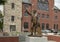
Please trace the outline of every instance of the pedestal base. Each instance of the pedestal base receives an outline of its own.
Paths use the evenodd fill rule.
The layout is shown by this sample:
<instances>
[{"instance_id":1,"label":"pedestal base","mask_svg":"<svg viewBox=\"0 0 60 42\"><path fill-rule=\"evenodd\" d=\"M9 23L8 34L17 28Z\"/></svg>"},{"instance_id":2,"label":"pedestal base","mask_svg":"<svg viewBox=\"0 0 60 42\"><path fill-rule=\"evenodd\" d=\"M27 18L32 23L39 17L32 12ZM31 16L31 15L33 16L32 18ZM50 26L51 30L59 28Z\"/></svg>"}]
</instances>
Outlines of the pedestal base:
<instances>
[{"instance_id":1,"label":"pedestal base","mask_svg":"<svg viewBox=\"0 0 60 42\"><path fill-rule=\"evenodd\" d=\"M47 37L26 37L26 41L24 42L48 42Z\"/></svg>"}]
</instances>

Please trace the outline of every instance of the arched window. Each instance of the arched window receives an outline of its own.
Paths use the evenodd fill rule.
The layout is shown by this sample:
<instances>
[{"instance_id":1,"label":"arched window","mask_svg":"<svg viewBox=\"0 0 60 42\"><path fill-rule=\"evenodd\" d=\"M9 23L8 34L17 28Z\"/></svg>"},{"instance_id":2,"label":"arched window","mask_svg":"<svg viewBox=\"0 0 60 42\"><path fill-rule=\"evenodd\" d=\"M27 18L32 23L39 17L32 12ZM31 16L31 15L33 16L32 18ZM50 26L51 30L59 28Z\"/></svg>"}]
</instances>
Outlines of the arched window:
<instances>
[{"instance_id":1,"label":"arched window","mask_svg":"<svg viewBox=\"0 0 60 42\"><path fill-rule=\"evenodd\" d=\"M46 29L49 29L49 24L47 22L46 27Z\"/></svg>"},{"instance_id":2,"label":"arched window","mask_svg":"<svg viewBox=\"0 0 60 42\"><path fill-rule=\"evenodd\" d=\"M42 14L42 18L45 18L45 14Z\"/></svg>"},{"instance_id":3,"label":"arched window","mask_svg":"<svg viewBox=\"0 0 60 42\"><path fill-rule=\"evenodd\" d=\"M49 7L48 6L48 0L38 0L38 9L42 10L46 10L47 11Z\"/></svg>"},{"instance_id":4,"label":"arched window","mask_svg":"<svg viewBox=\"0 0 60 42\"><path fill-rule=\"evenodd\" d=\"M11 21L14 22L15 16L11 16Z\"/></svg>"},{"instance_id":5,"label":"arched window","mask_svg":"<svg viewBox=\"0 0 60 42\"><path fill-rule=\"evenodd\" d=\"M58 28L58 23L57 25L57 30Z\"/></svg>"},{"instance_id":6,"label":"arched window","mask_svg":"<svg viewBox=\"0 0 60 42\"><path fill-rule=\"evenodd\" d=\"M15 4L13 3L11 3L11 8L14 9L15 8Z\"/></svg>"},{"instance_id":7,"label":"arched window","mask_svg":"<svg viewBox=\"0 0 60 42\"><path fill-rule=\"evenodd\" d=\"M28 29L28 22L24 22L24 29Z\"/></svg>"},{"instance_id":8,"label":"arched window","mask_svg":"<svg viewBox=\"0 0 60 42\"><path fill-rule=\"evenodd\" d=\"M43 24L42 22L42 30L44 30L45 26L44 22Z\"/></svg>"},{"instance_id":9,"label":"arched window","mask_svg":"<svg viewBox=\"0 0 60 42\"><path fill-rule=\"evenodd\" d=\"M57 17L59 16L55 16L55 19L59 18Z\"/></svg>"},{"instance_id":10,"label":"arched window","mask_svg":"<svg viewBox=\"0 0 60 42\"><path fill-rule=\"evenodd\" d=\"M24 16L28 16L27 10L26 12L25 10Z\"/></svg>"},{"instance_id":11,"label":"arched window","mask_svg":"<svg viewBox=\"0 0 60 42\"><path fill-rule=\"evenodd\" d=\"M54 24L54 29L57 29L58 31L58 24Z\"/></svg>"},{"instance_id":12,"label":"arched window","mask_svg":"<svg viewBox=\"0 0 60 42\"><path fill-rule=\"evenodd\" d=\"M54 23L54 30L56 26Z\"/></svg>"},{"instance_id":13,"label":"arched window","mask_svg":"<svg viewBox=\"0 0 60 42\"><path fill-rule=\"evenodd\" d=\"M46 18L49 18L49 15L47 14Z\"/></svg>"}]
</instances>

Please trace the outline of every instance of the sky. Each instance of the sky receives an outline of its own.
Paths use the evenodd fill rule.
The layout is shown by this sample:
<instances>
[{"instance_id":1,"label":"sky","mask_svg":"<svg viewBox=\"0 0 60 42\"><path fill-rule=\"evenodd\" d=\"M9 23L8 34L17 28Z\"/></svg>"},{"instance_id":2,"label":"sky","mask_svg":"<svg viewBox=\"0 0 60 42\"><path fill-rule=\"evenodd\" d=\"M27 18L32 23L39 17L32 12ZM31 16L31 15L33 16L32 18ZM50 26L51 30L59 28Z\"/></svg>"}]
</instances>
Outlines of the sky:
<instances>
[{"instance_id":1,"label":"sky","mask_svg":"<svg viewBox=\"0 0 60 42\"><path fill-rule=\"evenodd\" d=\"M3 7L4 6L0 5L0 9L3 13Z\"/></svg>"},{"instance_id":2,"label":"sky","mask_svg":"<svg viewBox=\"0 0 60 42\"><path fill-rule=\"evenodd\" d=\"M60 0L55 0L54 3L55 1L55 6L57 6L60 10ZM4 6L0 5L0 10L3 11L3 7Z\"/></svg>"},{"instance_id":3,"label":"sky","mask_svg":"<svg viewBox=\"0 0 60 42\"><path fill-rule=\"evenodd\" d=\"M55 0L55 6L57 6L60 10L60 0Z\"/></svg>"}]
</instances>

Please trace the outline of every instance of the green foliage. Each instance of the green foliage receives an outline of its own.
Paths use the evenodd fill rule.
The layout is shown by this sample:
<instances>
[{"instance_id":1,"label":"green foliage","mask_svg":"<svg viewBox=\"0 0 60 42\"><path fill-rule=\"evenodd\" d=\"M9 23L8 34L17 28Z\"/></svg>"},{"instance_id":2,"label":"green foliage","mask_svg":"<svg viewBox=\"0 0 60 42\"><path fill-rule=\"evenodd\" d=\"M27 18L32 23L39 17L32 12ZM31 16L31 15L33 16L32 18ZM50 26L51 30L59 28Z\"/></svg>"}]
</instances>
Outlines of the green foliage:
<instances>
[{"instance_id":1,"label":"green foliage","mask_svg":"<svg viewBox=\"0 0 60 42\"><path fill-rule=\"evenodd\" d=\"M57 31L60 32L60 30Z\"/></svg>"},{"instance_id":2,"label":"green foliage","mask_svg":"<svg viewBox=\"0 0 60 42\"><path fill-rule=\"evenodd\" d=\"M19 36L20 32L14 31L12 31L11 34L13 36Z\"/></svg>"},{"instance_id":3,"label":"green foliage","mask_svg":"<svg viewBox=\"0 0 60 42\"><path fill-rule=\"evenodd\" d=\"M0 30L4 29L3 28L3 22L0 21Z\"/></svg>"},{"instance_id":4,"label":"green foliage","mask_svg":"<svg viewBox=\"0 0 60 42\"><path fill-rule=\"evenodd\" d=\"M3 18L3 16L0 12L0 18Z\"/></svg>"},{"instance_id":5,"label":"green foliage","mask_svg":"<svg viewBox=\"0 0 60 42\"><path fill-rule=\"evenodd\" d=\"M2 32L3 28L3 16L0 12L0 29Z\"/></svg>"},{"instance_id":6,"label":"green foliage","mask_svg":"<svg viewBox=\"0 0 60 42\"><path fill-rule=\"evenodd\" d=\"M3 4L4 5L6 1L7 0L0 0L0 5Z\"/></svg>"}]
</instances>

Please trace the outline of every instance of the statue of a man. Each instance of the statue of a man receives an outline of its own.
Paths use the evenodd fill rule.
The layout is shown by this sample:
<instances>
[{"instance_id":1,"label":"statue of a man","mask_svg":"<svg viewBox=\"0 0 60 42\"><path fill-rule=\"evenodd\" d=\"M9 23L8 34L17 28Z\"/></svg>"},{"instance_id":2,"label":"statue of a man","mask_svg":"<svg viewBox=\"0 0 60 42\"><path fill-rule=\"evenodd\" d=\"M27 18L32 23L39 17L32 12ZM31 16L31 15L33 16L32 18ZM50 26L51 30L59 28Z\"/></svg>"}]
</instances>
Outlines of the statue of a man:
<instances>
[{"instance_id":1,"label":"statue of a man","mask_svg":"<svg viewBox=\"0 0 60 42\"><path fill-rule=\"evenodd\" d=\"M38 15L36 10L33 10L32 13L28 13L30 12L27 13L31 16L31 36L34 36L32 35L36 36L39 35L37 36L41 36L41 31L40 24L38 19ZM38 32L37 34L35 33Z\"/></svg>"}]
</instances>

